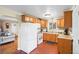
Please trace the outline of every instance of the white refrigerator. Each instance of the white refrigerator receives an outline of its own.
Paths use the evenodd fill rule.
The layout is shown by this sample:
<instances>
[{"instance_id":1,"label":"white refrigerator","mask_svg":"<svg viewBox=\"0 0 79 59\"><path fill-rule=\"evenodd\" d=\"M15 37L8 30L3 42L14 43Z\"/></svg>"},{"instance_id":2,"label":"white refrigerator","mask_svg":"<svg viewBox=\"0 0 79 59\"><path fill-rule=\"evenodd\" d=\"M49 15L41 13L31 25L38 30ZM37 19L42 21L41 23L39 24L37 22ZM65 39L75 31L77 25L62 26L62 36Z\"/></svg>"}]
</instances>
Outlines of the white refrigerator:
<instances>
[{"instance_id":1,"label":"white refrigerator","mask_svg":"<svg viewBox=\"0 0 79 59\"><path fill-rule=\"evenodd\" d=\"M29 53L36 48L37 48L37 38L38 30L40 26L39 24L27 23L22 23L20 29L19 30L19 34L20 40L19 38L18 44L19 46L17 47L21 50L26 51L24 52Z\"/></svg>"}]
</instances>

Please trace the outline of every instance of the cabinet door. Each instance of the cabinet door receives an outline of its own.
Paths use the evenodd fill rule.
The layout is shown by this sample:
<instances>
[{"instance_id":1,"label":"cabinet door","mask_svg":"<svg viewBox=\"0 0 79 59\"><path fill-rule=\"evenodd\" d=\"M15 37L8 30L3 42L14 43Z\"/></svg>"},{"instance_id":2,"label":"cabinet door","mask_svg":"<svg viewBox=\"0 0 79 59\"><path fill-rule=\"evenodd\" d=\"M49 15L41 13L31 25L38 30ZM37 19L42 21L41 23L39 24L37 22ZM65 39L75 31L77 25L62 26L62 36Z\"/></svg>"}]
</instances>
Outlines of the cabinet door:
<instances>
[{"instance_id":1,"label":"cabinet door","mask_svg":"<svg viewBox=\"0 0 79 59\"><path fill-rule=\"evenodd\" d=\"M57 20L57 27L60 28L64 28L64 18Z\"/></svg>"},{"instance_id":2,"label":"cabinet door","mask_svg":"<svg viewBox=\"0 0 79 59\"><path fill-rule=\"evenodd\" d=\"M1 44L0 46L0 54L2 54L3 50L3 46Z\"/></svg>"},{"instance_id":3,"label":"cabinet door","mask_svg":"<svg viewBox=\"0 0 79 59\"><path fill-rule=\"evenodd\" d=\"M72 52L72 40L69 40L65 39L65 53L67 54L71 54Z\"/></svg>"},{"instance_id":4,"label":"cabinet door","mask_svg":"<svg viewBox=\"0 0 79 59\"><path fill-rule=\"evenodd\" d=\"M58 39L58 50L60 54L71 54L72 52L72 40L64 39Z\"/></svg>"},{"instance_id":5,"label":"cabinet door","mask_svg":"<svg viewBox=\"0 0 79 59\"><path fill-rule=\"evenodd\" d=\"M43 39L47 41L56 42L57 42L57 34L52 34L44 33L43 35Z\"/></svg>"},{"instance_id":6,"label":"cabinet door","mask_svg":"<svg viewBox=\"0 0 79 59\"><path fill-rule=\"evenodd\" d=\"M43 40L48 40L49 38L47 33L43 33Z\"/></svg>"},{"instance_id":7,"label":"cabinet door","mask_svg":"<svg viewBox=\"0 0 79 59\"><path fill-rule=\"evenodd\" d=\"M65 43L64 39L59 39L58 37L58 50L60 54L64 54L65 48L64 49Z\"/></svg>"},{"instance_id":8,"label":"cabinet door","mask_svg":"<svg viewBox=\"0 0 79 59\"><path fill-rule=\"evenodd\" d=\"M29 21L30 19L30 22L34 23L32 22L34 22L32 17L30 17Z\"/></svg>"},{"instance_id":9,"label":"cabinet door","mask_svg":"<svg viewBox=\"0 0 79 59\"><path fill-rule=\"evenodd\" d=\"M32 22L35 23L36 23L36 19L34 17Z\"/></svg>"},{"instance_id":10,"label":"cabinet door","mask_svg":"<svg viewBox=\"0 0 79 59\"><path fill-rule=\"evenodd\" d=\"M44 29L45 24L44 20L41 20L41 27L43 27Z\"/></svg>"},{"instance_id":11,"label":"cabinet door","mask_svg":"<svg viewBox=\"0 0 79 59\"><path fill-rule=\"evenodd\" d=\"M30 17L29 16L25 16L25 21L28 22L30 21Z\"/></svg>"},{"instance_id":12,"label":"cabinet door","mask_svg":"<svg viewBox=\"0 0 79 59\"><path fill-rule=\"evenodd\" d=\"M49 41L56 42L56 34L49 34Z\"/></svg>"},{"instance_id":13,"label":"cabinet door","mask_svg":"<svg viewBox=\"0 0 79 59\"><path fill-rule=\"evenodd\" d=\"M41 20L41 27L46 28L47 26L47 21L45 20Z\"/></svg>"},{"instance_id":14,"label":"cabinet door","mask_svg":"<svg viewBox=\"0 0 79 59\"><path fill-rule=\"evenodd\" d=\"M47 28L48 22L46 19L45 24L46 29Z\"/></svg>"},{"instance_id":15,"label":"cabinet door","mask_svg":"<svg viewBox=\"0 0 79 59\"><path fill-rule=\"evenodd\" d=\"M20 21L25 22L25 15L22 15L21 18L22 20Z\"/></svg>"},{"instance_id":16,"label":"cabinet door","mask_svg":"<svg viewBox=\"0 0 79 59\"><path fill-rule=\"evenodd\" d=\"M64 22L65 22L64 26L68 28L71 27L72 27L72 11L65 11L64 14Z\"/></svg>"},{"instance_id":17,"label":"cabinet door","mask_svg":"<svg viewBox=\"0 0 79 59\"><path fill-rule=\"evenodd\" d=\"M61 28L64 28L64 19L61 19L60 23L61 21Z\"/></svg>"},{"instance_id":18,"label":"cabinet door","mask_svg":"<svg viewBox=\"0 0 79 59\"><path fill-rule=\"evenodd\" d=\"M40 23L40 20L38 19L36 19L36 23Z\"/></svg>"}]
</instances>

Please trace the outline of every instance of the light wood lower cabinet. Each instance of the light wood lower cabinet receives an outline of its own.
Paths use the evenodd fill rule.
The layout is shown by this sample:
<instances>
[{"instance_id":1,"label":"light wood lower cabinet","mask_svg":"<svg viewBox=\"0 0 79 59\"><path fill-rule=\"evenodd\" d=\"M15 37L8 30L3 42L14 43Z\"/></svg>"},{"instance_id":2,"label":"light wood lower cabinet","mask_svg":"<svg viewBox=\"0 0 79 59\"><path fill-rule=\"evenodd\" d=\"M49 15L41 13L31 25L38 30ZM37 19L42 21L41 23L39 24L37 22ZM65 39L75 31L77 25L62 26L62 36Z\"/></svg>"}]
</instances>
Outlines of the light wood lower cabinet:
<instances>
[{"instance_id":1,"label":"light wood lower cabinet","mask_svg":"<svg viewBox=\"0 0 79 59\"><path fill-rule=\"evenodd\" d=\"M56 42L57 42L57 34L55 34L43 33L43 40L47 41Z\"/></svg>"},{"instance_id":2,"label":"light wood lower cabinet","mask_svg":"<svg viewBox=\"0 0 79 59\"><path fill-rule=\"evenodd\" d=\"M14 53L17 49L17 38L15 41L8 43L0 45L0 54L10 54Z\"/></svg>"},{"instance_id":3,"label":"light wood lower cabinet","mask_svg":"<svg viewBox=\"0 0 79 59\"><path fill-rule=\"evenodd\" d=\"M58 50L60 54L72 54L72 47L73 45L72 40L68 39L58 38Z\"/></svg>"}]
</instances>

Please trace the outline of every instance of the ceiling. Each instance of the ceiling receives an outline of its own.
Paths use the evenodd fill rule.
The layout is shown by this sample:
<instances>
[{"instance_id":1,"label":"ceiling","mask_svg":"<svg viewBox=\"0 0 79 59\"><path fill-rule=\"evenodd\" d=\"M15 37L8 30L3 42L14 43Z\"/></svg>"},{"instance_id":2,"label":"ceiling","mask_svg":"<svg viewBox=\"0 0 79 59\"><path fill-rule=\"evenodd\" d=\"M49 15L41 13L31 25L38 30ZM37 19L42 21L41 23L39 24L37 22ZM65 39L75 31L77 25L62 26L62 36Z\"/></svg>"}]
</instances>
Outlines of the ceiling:
<instances>
[{"instance_id":1,"label":"ceiling","mask_svg":"<svg viewBox=\"0 0 79 59\"><path fill-rule=\"evenodd\" d=\"M15 11L23 14L27 14L41 18L45 18L47 17L44 17L44 15L48 10L49 14L50 12L52 16L50 17L52 18L57 18L65 16L64 15L64 10L68 10L72 8L72 5L3 5L1 6Z\"/></svg>"}]
</instances>

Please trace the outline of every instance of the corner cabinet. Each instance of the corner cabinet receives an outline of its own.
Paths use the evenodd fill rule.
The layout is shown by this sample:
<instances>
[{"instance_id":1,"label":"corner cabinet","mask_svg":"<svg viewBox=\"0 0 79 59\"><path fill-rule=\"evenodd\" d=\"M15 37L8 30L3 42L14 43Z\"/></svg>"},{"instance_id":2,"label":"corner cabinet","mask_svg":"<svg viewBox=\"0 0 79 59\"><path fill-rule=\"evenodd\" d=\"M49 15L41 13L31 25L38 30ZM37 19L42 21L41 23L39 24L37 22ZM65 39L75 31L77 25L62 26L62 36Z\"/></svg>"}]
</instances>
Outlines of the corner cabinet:
<instances>
[{"instance_id":1,"label":"corner cabinet","mask_svg":"<svg viewBox=\"0 0 79 59\"><path fill-rule=\"evenodd\" d=\"M68 39L60 38L58 38L58 48L59 54L72 54L73 49L72 51L73 47L72 49L73 46L73 44L72 40Z\"/></svg>"},{"instance_id":2,"label":"corner cabinet","mask_svg":"<svg viewBox=\"0 0 79 59\"><path fill-rule=\"evenodd\" d=\"M71 28L72 26L72 11L65 11L64 14L64 23L65 21L64 26L67 28Z\"/></svg>"}]
</instances>

